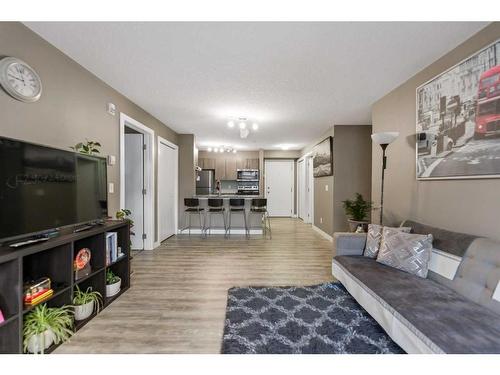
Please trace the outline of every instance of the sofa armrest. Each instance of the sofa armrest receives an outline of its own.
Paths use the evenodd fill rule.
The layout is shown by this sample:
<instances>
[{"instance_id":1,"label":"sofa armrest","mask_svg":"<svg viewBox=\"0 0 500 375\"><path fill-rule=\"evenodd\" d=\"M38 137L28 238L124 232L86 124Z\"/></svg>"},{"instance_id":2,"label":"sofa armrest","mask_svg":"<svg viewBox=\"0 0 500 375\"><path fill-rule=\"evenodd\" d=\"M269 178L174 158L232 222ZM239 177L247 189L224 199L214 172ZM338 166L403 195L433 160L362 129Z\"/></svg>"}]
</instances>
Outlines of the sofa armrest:
<instances>
[{"instance_id":1,"label":"sofa armrest","mask_svg":"<svg viewBox=\"0 0 500 375\"><path fill-rule=\"evenodd\" d=\"M366 233L354 233L342 232L334 233L334 252L335 256L342 255L363 255L364 250L367 236Z\"/></svg>"}]
</instances>

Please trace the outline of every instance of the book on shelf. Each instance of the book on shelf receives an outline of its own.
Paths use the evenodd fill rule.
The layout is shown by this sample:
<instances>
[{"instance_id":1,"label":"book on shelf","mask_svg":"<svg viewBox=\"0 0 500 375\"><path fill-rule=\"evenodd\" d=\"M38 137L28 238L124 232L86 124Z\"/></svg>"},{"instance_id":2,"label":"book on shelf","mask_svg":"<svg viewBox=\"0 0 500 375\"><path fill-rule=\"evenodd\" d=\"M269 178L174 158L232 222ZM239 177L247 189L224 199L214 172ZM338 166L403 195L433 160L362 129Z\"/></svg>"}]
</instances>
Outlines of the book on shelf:
<instances>
[{"instance_id":1,"label":"book on shelf","mask_svg":"<svg viewBox=\"0 0 500 375\"><path fill-rule=\"evenodd\" d=\"M108 265L115 262L118 258L117 234L116 232L107 232L106 235L106 264Z\"/></svg>"}]
</instances>

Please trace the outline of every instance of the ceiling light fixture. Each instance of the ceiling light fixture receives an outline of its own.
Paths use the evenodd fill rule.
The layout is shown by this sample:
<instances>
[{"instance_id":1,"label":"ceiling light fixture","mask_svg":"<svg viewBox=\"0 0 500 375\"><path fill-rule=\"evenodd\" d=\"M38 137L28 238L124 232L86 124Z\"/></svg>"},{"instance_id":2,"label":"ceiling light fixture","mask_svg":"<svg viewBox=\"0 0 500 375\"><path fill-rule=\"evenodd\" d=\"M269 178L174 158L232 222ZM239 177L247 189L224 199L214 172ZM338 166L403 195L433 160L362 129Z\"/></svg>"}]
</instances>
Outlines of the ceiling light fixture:
<instances>
[{"instance_id":1,"label":"ceiling light fixture","mask_svg":"<svg viewBox=\"0 0 500 375\"><path fill-rule=\"evenodd\" d=\"M239 128L241 129L245 129L246 127L246 123L243 121L242 120L239 124Z\"/></svg>"},{"instance_id":2,"label":"ceiling light fixture","mask_svg":"<svg viewBox=\"0 0 500 375\"><path fill-rule=\"evenodd\" d=\"M219 151L218 148L215 148L213 151L216 153Z\"/></svg>"},{"instance_id":3,"label":"ceiling light fixture","mask_svg":"<svg viewBox=\"0 0 500 375\"><path fill-rule=\"evenodd\" d=\"M240 133L240 138L244 139L247 138L250 133L250 124L248 127L247 125L248 119L245 117L236 117L228 120L227 124L229 128L233 128L237 122ZM251 128L253 131L257 131L259 128L259 124L256 122L251 122Z\"/></svg>"},{"instance_id":4,"label":"ceiling light fixture","mask_svg":"<svg viewBox=\"0 0 500 375\"><path fill-rule=\"evenodd\" d=\"M210 146L208 149L208 152L212 152L212 148Z\"/></svg>"},{"instance_id":5,"label":"ceiling light fixture","mask_svg":"<svg viewBox=\"0 0 500 375\"><path fill-rule=\"evenodd\" d=\"M254 122L252 125L252 129L255 131L257 131L259 127L257 123Z\"/></svg>"},{"instance_id":6,"label":"ceiling light fixture","mask_svg":"<svg viewBox=\"0 0 500 375\"><path fill-rule=\"evenodd\" d=\"M233 122L232 120L227 123L227 124L229 128L233 128L234 126L234 120Z\"/></svg>"},{"instance_id":7,"label":"ceiling light fixture","mask_svg":"<svg viewBox=\"0 0 500 375\"><path fill-rule=\"evenodd\" d=\"M219 150L219 152L223 153L224 152L224 148L221 147Z\"/></svg>"}]
</instances>

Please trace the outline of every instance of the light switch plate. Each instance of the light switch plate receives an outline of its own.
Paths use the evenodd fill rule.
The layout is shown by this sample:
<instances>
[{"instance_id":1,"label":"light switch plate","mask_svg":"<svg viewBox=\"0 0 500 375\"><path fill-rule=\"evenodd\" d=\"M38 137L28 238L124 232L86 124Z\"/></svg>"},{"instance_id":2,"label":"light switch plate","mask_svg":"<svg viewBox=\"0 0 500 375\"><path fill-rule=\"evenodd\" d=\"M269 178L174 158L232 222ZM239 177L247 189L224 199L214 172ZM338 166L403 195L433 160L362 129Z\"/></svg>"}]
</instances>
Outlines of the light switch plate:
<instances>
[{"instance_id":1,"label":"light switch plate","mask_svg":"<svg viewBox=\"0 0 500 375\"><path fill-rule=\"evenodd\" d=\"M325 185L325 191L328 191L329 189L329 185Z\"/></svg>"},{"instance_id":2,"label":"light switch plate","mask_svg":"<svg viewBox=\"0 0 500 375\"><path fill-rule=\"evenodd\" d=\"M107 159L109 167L110 166L112 166L116 164L116 157L113 155L108 155Z\"/></svg>"},{"instance_id":3,"label":"light switch plate","mask_svg":"<svg viewBox=\"0 0 500 375\"><path fill-rule=\"evenodd\" d=\"M115 116L116 112L116 108L114 104L112 103L108 103L107 106L107 111L110 115Z\"/></svg>"},{"instance_id":4,"label":"light switch plate","mask_svg":"<svg viewBox=\"0 0 500 375\"><path fill-rule=\"evenodd\" d=\"M114 192L114 183L110 182L108 185L108 193L113 194Z\"/></svg>"}]
</instances>

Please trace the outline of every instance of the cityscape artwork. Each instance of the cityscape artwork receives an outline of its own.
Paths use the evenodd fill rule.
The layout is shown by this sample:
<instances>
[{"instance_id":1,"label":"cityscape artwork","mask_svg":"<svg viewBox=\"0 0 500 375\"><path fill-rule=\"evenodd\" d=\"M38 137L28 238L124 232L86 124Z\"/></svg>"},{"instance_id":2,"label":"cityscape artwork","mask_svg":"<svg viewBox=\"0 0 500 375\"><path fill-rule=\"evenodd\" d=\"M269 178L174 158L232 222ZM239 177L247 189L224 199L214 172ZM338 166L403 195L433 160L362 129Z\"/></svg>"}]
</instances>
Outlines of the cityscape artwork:
<instances>
[{"instance_id":1,"label":"cityscape artwork","mask_svg":"<svg viewBox=\"0 0 500 375\"><path fill-rule=\"evenodd\" d=\"M480 178L500 178L500 39L491 45L481 50L443 73L417 88L416 93L417 104L416 122L417 138L416 142L417 154L417 179Z\"/></svg>"},{"instance_id":2,"label":"cityscape artwork","mask_svg":"<svg viewBox=\"0 0 500 375\"><path fill-rule=\"evenodd\" d=\"M316 177L330 176L333 175L333 166L332 145L333 147L332 137L330 136L315 146L313 150L313 176Z\"/></svg>"}]
</instances>

